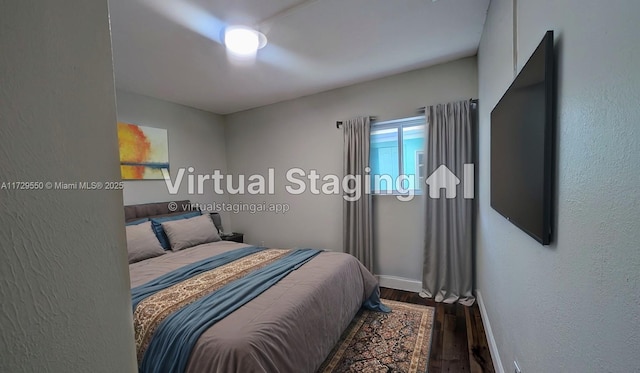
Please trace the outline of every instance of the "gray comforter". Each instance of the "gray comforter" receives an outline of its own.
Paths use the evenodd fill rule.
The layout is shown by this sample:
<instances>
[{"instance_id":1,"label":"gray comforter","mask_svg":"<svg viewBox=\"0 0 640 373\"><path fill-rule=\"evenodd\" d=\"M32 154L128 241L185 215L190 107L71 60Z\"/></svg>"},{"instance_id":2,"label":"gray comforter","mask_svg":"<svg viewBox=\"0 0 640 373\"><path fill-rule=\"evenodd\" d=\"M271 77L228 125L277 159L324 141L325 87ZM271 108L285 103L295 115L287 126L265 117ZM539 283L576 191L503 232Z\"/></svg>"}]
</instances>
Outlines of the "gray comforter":
<instances>
[{"instance_id":1,"label":"gray comforter","mask_svg":"<svg viewBox=\"0 0 640 373\"><path fill-rule=\"evenodd\" d=\"M275 285L210 328L200 337L191 354L187 368L189 373L216 372L314 372L324 360L363 303L376 288L378 280L351 255L333 252L323 252ZM130 265L131 287L135 287L182 266L245 245L232 242L223 241L199 246L136 263Z\"/></svg>"}]
</instances>

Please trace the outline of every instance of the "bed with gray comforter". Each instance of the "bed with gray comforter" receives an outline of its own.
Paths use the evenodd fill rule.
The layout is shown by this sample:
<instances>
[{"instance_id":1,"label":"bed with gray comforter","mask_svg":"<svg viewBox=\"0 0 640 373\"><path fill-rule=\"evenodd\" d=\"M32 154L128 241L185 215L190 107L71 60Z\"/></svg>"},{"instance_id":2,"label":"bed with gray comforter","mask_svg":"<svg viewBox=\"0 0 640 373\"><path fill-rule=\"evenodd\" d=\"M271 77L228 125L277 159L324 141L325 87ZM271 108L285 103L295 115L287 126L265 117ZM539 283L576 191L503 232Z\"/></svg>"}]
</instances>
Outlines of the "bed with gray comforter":
<instances>
[{"instance_id":1,"label":"bed with gray comforter","mask_svg":"<svg viewBox=\"0 0 640 373\"><path fill-rule=\"evenodd\" d=\"M378 287L376 278L353 256L342 253L324 251L314 256L266 290L210 326L199 335L186 360L185 371L191 373L214 372L315 372L325 359L357 312L373 293L377 297ZM221 241L201 245L138 262L130 265L131 288L135 288L187 265L247 246L233 242ZM138 334L153 334L136 324L138 349L148 344L148 340Z\"/></svg>"}]
</instances>

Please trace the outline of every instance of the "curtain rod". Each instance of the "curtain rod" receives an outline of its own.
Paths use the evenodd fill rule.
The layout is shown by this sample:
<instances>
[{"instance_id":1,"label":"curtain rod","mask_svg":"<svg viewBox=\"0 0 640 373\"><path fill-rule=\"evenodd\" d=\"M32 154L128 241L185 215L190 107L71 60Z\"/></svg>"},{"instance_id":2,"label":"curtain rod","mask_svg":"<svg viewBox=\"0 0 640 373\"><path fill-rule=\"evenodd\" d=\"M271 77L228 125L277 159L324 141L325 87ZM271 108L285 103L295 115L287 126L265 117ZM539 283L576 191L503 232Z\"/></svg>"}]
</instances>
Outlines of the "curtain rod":
<instances>
[{"instance_id":1,"label":"curtain rod","mask_svg":"<svg viewBox=\"0 0 640 373\"><path fill-rule=\"evenodd\" d=\"M341 121L337 121L336 124L336 128L340 128L340 126L344 123ZM370 116L369 119L371 121L376 121L377 119L378 118L374 116Z\"/></svg>"},{"instance_id":2,"label":"curtain rod","mask_svg":"<svg viewBox=\"0 0 640 373\"><path fill-rule=\"evenodd\" d=\"M417 109L418 113L425 113L426 107L421 107ZM478 99L469 99L469 102L472 104L476 104L478 103Z\"/></svg>"},{"instance_id":3,"label":"curtain rod","mask_svg":"<svg viewBox=\"0 0 640 373\"><path fill-rule=\"evenodd\" d=\"M424 114L425 112L426 107L421 107L417 109L418 113ZM472 104L476 104L478 103L478 99L469 99L469 102ZM340 128L340 126L344 123L341 121L337 121L336 124L336 128ZM371 116L369 117L370 121L374 121L378 118L374 116Z\"/></svg>"}]
</instances>

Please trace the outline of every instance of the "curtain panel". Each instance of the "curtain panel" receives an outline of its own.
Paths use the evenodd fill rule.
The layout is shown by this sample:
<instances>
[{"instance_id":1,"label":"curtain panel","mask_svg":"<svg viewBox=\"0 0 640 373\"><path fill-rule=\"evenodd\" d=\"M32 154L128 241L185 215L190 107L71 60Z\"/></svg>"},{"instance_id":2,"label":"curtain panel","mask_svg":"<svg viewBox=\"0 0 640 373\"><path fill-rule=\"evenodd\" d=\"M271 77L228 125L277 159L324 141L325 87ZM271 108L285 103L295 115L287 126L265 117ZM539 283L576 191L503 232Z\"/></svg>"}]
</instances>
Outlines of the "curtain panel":
<instances>
[{"instance_id":1,"label":"curtain panel","mask_svg":"<svg viewBox=\"0 0 640 373\"><path fill-rule=\"evenodd\" d=\"M368 270L373 273L373 261L372 200L371 195L365 192L365 168L369 167L370 127L370 117L360 117L343 121L344 147L344 156L343 171L345 177L359 178L359 183L351 179L349 188L358 186L358 192L343 194L343 239L344 251L358 258Z\"/></svg>"},{"instance_id":2,"label":"curtain panel","mask_svg":"<svg viewBox=\"0 0 640 373\"><path fill-rule=\"evenodd\" d=\"M465 176L465 168L473 170L475 141L472 123L471 105L468 100L426 107L425 112L428 129L425 151L427 183L428 193L425 193L426 213L423 275L421 296L431 298L438 302L452 303L456 302L470 306L475 300L473 293L473 194L469 199L468 186L473 191L474 180L468 180L468 172Z\"/></svg>"}]
</instances>

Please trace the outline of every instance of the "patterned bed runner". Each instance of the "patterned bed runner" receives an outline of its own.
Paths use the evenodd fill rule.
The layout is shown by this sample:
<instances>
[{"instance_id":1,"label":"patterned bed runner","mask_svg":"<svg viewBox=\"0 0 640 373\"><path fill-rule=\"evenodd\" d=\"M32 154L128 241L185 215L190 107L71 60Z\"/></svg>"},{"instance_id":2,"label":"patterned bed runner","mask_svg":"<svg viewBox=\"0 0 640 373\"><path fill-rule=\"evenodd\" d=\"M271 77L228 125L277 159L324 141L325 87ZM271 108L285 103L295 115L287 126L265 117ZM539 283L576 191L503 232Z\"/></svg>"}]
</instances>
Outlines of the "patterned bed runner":
<instances>
[{"instance_id":1,"label":"patterned bed runner","mask_svg":"<svg viewBox=\"0 0 640 373\"><path fill-rule=\"evenodd\" d=\"M286 255L290 251L286 250L269 249L245 257L195 276L177 284L169 287L150 296L139 303L134 312L134 325L137 356L140 364L152 337L159 324L170 314L221 288L225 285L269 264Z\"/></svg>"},{"instance_id":2,"label":"patterned bed runner","mask_svg":"<svg viewBox=\"0 0 640 373\"><path fill-rule=\"evenodd\" d=\"M257 296L321 252L314 249L299 249L289 250L260 248L260 250L213 268L211 264L214 260L203 261L199 266L190 265L182 268L183 272L174 271L152 282L151 288L161 288L154 293L148 291L150 286L133 289L134 298L138 295L139 300L134 310L134 324L137 354L140 372L159 372L164 371L181 372L185 370L192 349L200 335L208 328ZM144 297L140 297L139 293L145 293ZM207 268L206 272L200 268Z\"/></svg>"}]
</instances>

